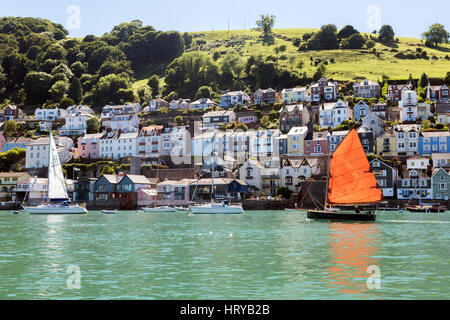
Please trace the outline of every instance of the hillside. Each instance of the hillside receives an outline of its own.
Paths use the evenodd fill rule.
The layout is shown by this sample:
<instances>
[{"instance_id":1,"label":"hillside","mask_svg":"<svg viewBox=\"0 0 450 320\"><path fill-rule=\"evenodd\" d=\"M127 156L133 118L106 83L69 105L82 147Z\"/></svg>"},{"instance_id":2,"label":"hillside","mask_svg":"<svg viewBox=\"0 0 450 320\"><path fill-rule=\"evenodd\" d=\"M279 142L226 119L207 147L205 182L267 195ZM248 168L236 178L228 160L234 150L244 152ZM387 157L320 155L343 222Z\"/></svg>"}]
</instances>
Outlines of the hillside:
<instances>
[{"instance_id":1,"label":"hillside","mask_svg":"<svg viewBox=\"0 0 450 320\"><path fill-rule=\"evenodd\" d=\"M399 37L399 42L388 46L377 42L375 47L376 51L381 53L379 58L368 50L328 50L299 52L292 42L280 38L282 37L293 38L300 37L304 34L317 31L317 29L274 29L275 38L275 45L270 46L264 45L258 39L261 33L255 30L232 30L229 37L227 31L217 31L193 32L194 40L203 40L207 42L195 48L195 50L205 51L212 54L216 51L223 53L229 51L236 50L244 57L260 54L266 56L275 54L274 49L285 43L287 50L278 54L280 65L290 68L289 56L295 56L294 66L300 61L306 63L303 70L312 75L316 68L310 64L310 58L328 61L334 57L335 63L327 65L327 75L337 80L353 80L357 78L369 78L374 80L381 79L383 73L393 79L407 79L411 73L417 79L425 71L429 77L444 77L447 71L450 71L450 59L444 59L450 55L450 44L443 45L438 49L424 47L424 40ZM398 52L391 52L392 48L401 52L415 52L418 46L427 51L429 59L400 59L393 56ZM437 56L437 61L431 58ZM234 46L228 45L235 42Z\"/></svg>"}]
</instances>

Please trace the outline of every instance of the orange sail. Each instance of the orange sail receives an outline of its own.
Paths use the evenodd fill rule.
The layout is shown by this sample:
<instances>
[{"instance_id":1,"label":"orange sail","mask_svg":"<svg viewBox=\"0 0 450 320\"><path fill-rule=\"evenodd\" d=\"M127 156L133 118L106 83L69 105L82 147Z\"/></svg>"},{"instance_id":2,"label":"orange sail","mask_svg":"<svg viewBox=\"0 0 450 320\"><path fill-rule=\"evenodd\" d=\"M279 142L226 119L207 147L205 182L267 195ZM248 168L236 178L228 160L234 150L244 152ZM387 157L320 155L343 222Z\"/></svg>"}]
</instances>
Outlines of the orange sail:
<instances>
[{"instance_id":1,"label":"orange sail","mask_svg":"<svg viewBox=\"0 0 450 320\"><path fill-rule=\"evenodd\" d=\"M335 150L330 161L330 173L329 184L328 203L338 205L361 204L377 203L383 200L382 191L378 188L376 179L371 170L370 166L359 137L357 131L353 129L348 134Z\"/></svg>"}]
</instances>

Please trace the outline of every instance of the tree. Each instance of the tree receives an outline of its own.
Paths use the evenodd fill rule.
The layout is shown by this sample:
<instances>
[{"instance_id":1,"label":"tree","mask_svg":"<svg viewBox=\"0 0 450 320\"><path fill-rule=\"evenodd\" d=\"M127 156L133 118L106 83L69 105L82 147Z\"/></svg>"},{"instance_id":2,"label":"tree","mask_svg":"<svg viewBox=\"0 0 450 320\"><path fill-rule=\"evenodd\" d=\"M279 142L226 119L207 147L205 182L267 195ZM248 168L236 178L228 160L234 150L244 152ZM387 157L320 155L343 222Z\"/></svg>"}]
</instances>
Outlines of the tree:
<instances>
[{"instance_id":1,"label":"tree","mask_svg":"<svg viewBox=\"0 0 450 320\"><path fill-rule=\"evenodd\" d=\"M358 33L356 33L351 36L343 41L343 47L349 49L362 49L366 41L362 35Z\"/></svg>"},{"instance_id":2,"label":"tree","mask_svg":"<svg viewBox=\"0 0 450 320\"><path fill-rule=\"evenodd\" d=\"M147 85L151 88L153 96L159 96L160 92L159 85L160 87L160 80L158 76L156 75L152 75L149 79Z\"/></svg>"},{"instance_id":3,"label":"tree","mask_svg":"<svg viewBox=\"0 0 450 320\"><path fill-rule=\"evenodd\" d=\"M87 133L90 134L98 133L100 130L100 122L99 120L96 116L92 116L86 120L87 129Z\"/></svg>"},{"instance_id":4,"label":"tree","mask_svg":"<svg viewBox=\"0 0 450 320\"><path fill-rule=\"evenodd\" d=\"M152 91L150 87L146 85L145 85L141 87L137 90L137 92L138 98L140 103L142 104L151 100L152 98Z\"/></svg>"},{"instance_id":5,"label":"tree","mask_svg":"<svg viewBox=\"0 0 450 320\"><path fill-rule=\"evenodd\" d=\"M208 86L201 86L197 91L195 98L197 100L203 98L211 98L212 96L213 90Z\"/></svg>"},{"instance_id":6,"label":"tree","mask_svg":"<svg viewBox=\"0 0 450 320\"><path fill-rule=\"evenodd\" d=\"M261 15L259 20L255 21L258 28L262 29L263 34L262 38L263 40L263 44L267 44L270 45L274 43L274 38L272 30L276 20L276 16L267 14L265 15Z\"/></svg>"},{"instance_id":7,"label":"tree","mask_svg":"<svg viewBox=\"0 0 450 320\"><path fill-rule=\"evenodd\" d=\"M60 102L60 108L65 109L66 109L71 106L75 105L75 101L72 99L68 97L63 97Z\"/></svg>"},{"instance_id":8,"label":"tree","mask_svg":"<svg viewBox=\"0 0 450 320\"><path fill-rule=\"evenodd\" d=\"M317 82L319 80L323 77L324 77L326 71L326 67L324 63L320 63L317 68L316 71L313 76L313 81Z\"/></svg>"},{"instance_id":9,"label":"tree","mask_svg":"<svg viewBox=\"0 0 450 320\"><path fill-rule=\"evenodd\" d=\"M177 126L182 126L184 122L183 117L181 116L176 116L174 120L174 125Z\"/></svg>"},{"instance_id":10,"label":"tree","mask_svg":"<svg viewBox=\"0 0 450 320\"><path fill-rule=\"evenodd\" d=\"M441 24L437 23L430 26L428 31L424 32L422 36L426 41L428 43L436 47L441 43L448 43L450 37L450 33L446 31L445 27Z\"/></svg>"},{"instance_id":11,"label":"tree","mask_svg":"<svg viewBox=\"0 0 450 320\"><path fill-rule=\"evenodd\" d=\"M100 174L103 175L107 174L110 175L115 175L116 173L113 167L111 166L105 166L101 169Z\"/></svg>"},{"instance_id":12,"label":"tree","mask_svg":"<svg viewBox=\"0 0 450 320\"><path fill-rule=\"evenodd\" d=\"M13 120L8 120L4 125L4 134L7 136L11 136L17 133L18 128L18 124Z\"/></svg>"},{"instance_id":13,"label":"tree","mask_svg":"<svg viewBox=\"0 0 450 320\"><path fill-rule=\"evenodd\" d=\"M424 74L423 72L419 81L419 87L424 88L428 86L428 82L429 82L427 74L424 71Z\"/></svg>"},{"instance_id":14,"label":"tree","mask_svg":"<svg viewBox=\"0 0 450 320\"><path fill-rule=\"evenodd\" d=\"M394 40L394 38L395 34L393 28L389 25L384 25L380 28L379 32L379 36L378 37L380 41L386 42L390 42Z\"/></svg>"},{"instance_id":15,"label":"tree","mask_svg":"<svg viewBox=\"0 0 450 320\"><path fill-rule=\"evenodd\" d=\"M26 75L24 82L24 87L26 95L27 102L31 104L43 104L47 100L49 91L52 86L52 82L53 80L52 76L46 73L42 72L31 72Z\"/></svg>"},{"instance_id":16,"label":"tree","mask_svg":"<svg viewBox=\"0 0 450 320\"><path fill-rule=\"evenodd\" d=\"M343 39L348 38L353 35L359 33L354 27L350 25L347 25L341 29L337 35L337 36L340 40Z\"/></svg>"},{"instance_id":17,"label":"tree","mask_svg":"<svg viewBox=\"0 0 450 320\"><path fill-rule=\"evenodd\" d=\"M279 188L277 192L277 196L281 196L285 199L290 199L292 195L293 192L288 188L286 187L281 187L283 188Z\"/></svg>"},{"instance_id":18,"label":"tree","mask_svg":"<svg viewBox=\"0 0 450 320\"><path fill-rule=\"evenodd\" d=\"M69 86L67 82L61 81L57 81L51 88L49 92L51 98L53 102L59 102L66 94L69 88Z\"/></svg>"},{"instance_id":19,"label":"tree","mask_svg":"<svg viewBox=\"0 0 450 320\"><path fill-rule=\"evenodd\" d=\"M80 81L78 78L74 77L69 87L68 93L68 97L74 100L75 104L79 104L81 101L83 94L83 93Z\"/></svg>"},{"instance_id":20,"label":"tree","mask_svg":"<svg viewBox=\"0 0 450 320\"><path fill-rule=\"evenodd\" d=\"M332 24L323 25L319 31L313 34L310 40L305 44L308 50L330 50L339 48L339 43L337 35L337 30L336 26Z\"/></svg>"},{"instance_id":21,"label":"tree","mask_svg":"<svg viewBox=\"0 0 450 320\"><path fill-rule=\"evenodd\" d=\"M448 71L444 80L445 84L448 86L450 86L450 70L449 73Z\"/></svg>"}]
</instances>

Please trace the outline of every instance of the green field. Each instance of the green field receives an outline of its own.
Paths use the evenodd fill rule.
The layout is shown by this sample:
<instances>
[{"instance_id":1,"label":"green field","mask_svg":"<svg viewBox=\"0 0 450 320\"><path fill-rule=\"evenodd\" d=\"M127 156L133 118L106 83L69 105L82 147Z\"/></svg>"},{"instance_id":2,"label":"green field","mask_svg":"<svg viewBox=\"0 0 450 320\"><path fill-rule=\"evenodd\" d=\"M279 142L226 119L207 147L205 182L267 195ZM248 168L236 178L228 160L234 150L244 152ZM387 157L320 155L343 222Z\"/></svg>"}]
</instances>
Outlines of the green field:
<instances>
[{"instance_id":1,"label":"green field","mask_svg":"<svg viewBox=\"0 0 450 320\"><path fill-rule=\"evenodd\" d=\"M367 50L328 50L299 52L292 42L277 38L273 46L264 46L259 40L260 32L253 30L232 30L228 35L228 31L216 31L194 32L195 39L201 39L207 42L201 49L212 53L216 51L224 52L231 50L236 50L246 57L257 54L266 55L276 55L274 48L283 44L287 45L287 50L278 54L279 58L286 56L286 60L280 60L280 64L290 67L289 56L295 56L294 66L303 60L305 66L303 70L312 75L316 67L310 65L310 57L329 61L333 57L336 63L327 65L327 76L339 80L352 80L360 78L380 79L383 73L393 79L407 79L411 73L414 78L419 78L424 71L431 77L443 77L450 68L450 60L444 58L450 54L450 44L443 45L438 49L432 49L423 46L423 40L419 39L405 38L399 37L400 42L387 46L376 42L376 50L381 53L380 58ZM414 53L419 46L428 53L429 60L422 59L406 60L395 58L396 52L390 52L391 48L403 52L410 50ZM274 34L291 38L300 37L305 33L316 31L315 29L275 29ZM229 39L233 41L243 42L246 44L226 47ZM437 60L431 59L435 55Z\"/></svg>"},{"instance_id":2,"label":"green field","mask_svg":"<svg viewBox=\"0 0 450 320\"><path fill-rule=\"evenodd\" d=\"M375 50L380 53L379 58L368 49L356 50L327 50L299 52L292 42L279 38L286 37L293 39L297 37L301 38L303 34L317 31L317 29L274 29L275 39L275 44L270 46L263 45L260 38L261 32L253 30L208 31L191 32L194 37L194 44L199 40L205 44L197 45L189 50L206 52L212 56L216 52L223 54L229 51L237 51L245 58L253 55L278 56L280 66L284 66L289 69L294 68L303 60L304 66L301 71L311 76L317 68L311 62L310 58L328 61L326 76L335 80L355 80L367 78L375 81L381 80L383 73L393 80L409 78L410 74L418 79L424 71L431 78L443 78L450 69L450 60L445 58L450 56L450 44L441 45L438 49L424 47L424 40L411 38L398 37L399 42L387 45L376 42ZM406 53L415 53L419 47L427 52L429 59L400 59L393 56L398 52L391 52L392 49ZM147 79L138 77L137 81L132 85L135 90L146 84ZM275 48L283 44L287 46L286 51L275 53ZM332 57L335 62L330 64ZM294 61L289 57L294 56ZM432 59L433 55L438 59Z\"/></svg>"}]
</instances>

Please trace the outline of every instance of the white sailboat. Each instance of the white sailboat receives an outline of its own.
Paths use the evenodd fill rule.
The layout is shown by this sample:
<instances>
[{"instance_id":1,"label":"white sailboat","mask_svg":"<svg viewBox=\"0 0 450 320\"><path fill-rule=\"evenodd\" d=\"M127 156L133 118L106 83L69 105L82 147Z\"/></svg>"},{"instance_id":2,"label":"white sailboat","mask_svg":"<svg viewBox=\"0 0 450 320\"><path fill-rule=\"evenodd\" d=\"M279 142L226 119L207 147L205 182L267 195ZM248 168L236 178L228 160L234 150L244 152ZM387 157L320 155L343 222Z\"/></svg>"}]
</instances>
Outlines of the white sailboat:
<instances>
[{"instance_id":1,"label":"white sailboat","mask_svg":"<svg viewBox=\"0 0 450 320\"><path fill-rule=\"evenodd\" d=\"M215 163L215 154L214 147L216 134L214 134L212 141L212 150L211 173L211 203L202 205L193 205L189 207L191 212L194 214L243 214L244 212L242 205L230 205L228 201L226 200L221 203L216 203L214 200L214 185ZM195 192L192 198L194 198Z\"/></svg>"},{"instance_id":2,"label":"white sailboat","mask_svg":"<svg viewBox=\"0 0 450 320\"><path fill-rule=\"evenodd\" d=\"M34 207L25 207L24 210L31 214L86 214L87 210L84 208L77 205L69 205L69 197L67 192L65 180L62 170L57 148L51 132L50 130L49 139L49 153L48 170L47 197L49 203Z\"/></svg>"}]
</instances>

